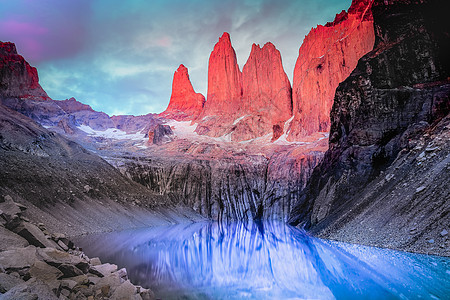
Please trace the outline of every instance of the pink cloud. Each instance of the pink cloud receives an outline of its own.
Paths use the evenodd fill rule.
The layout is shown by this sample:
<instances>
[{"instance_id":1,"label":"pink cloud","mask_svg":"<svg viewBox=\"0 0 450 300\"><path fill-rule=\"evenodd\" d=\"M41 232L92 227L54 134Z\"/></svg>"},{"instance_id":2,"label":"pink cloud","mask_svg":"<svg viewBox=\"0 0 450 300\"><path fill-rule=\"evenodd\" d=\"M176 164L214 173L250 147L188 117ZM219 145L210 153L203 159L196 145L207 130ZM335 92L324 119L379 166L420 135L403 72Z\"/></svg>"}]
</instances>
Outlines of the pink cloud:
<instances>
[{"instance_id":1,"label":"pink cloud","mask_svg":"<svg viewBox=\"0 0 450 300\"><path fill-rule=\"evenodd\" d=\"M156 44L161 47L167 48L171 46L172 45L172 41L170 37L166 36L165 36L161 38L156 41Z\"/></svg>"},{"instance_id":2,"label":"pink cloud","mask_svg":"<svg viewBox=\"0 0 450 300\"><path fill-rule=\"evenodd\" d=\"M28 35L32 36L37 35L43 35L48 33L48 29L37 24L33 23L21 22L14 20L7 20L5 21L1 21L0 24L1 31L13 35Z\"/></svg>"}]
</instances>

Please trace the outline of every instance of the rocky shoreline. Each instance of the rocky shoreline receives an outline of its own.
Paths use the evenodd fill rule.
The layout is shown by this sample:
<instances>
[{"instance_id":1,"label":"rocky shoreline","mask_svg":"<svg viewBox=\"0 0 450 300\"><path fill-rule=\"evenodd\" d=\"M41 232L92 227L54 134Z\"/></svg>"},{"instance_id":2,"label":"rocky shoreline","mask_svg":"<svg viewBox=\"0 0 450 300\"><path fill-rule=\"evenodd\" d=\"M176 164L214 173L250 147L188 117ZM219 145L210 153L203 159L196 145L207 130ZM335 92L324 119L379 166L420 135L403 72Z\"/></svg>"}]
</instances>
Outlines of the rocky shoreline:
<instances>
[{"instance_id":1,"label":"rocky shoreline","mask_svg":"<svg viewBox=\"0 0 450 300\"><path fill-rule=\"evenodd\" d=\"M0 200L0 237L2 241L0 245L0 299L133 299L155 299L152 291L132 284L128 278L126 269L118 269L117 265L106 263L102 264L99 258L89 258L62 233L50 233L42 223L34 224L24 216L23 212L27 209L24 205L14 202L11 196L6 196Z\"/></svg>"}]
</instances>

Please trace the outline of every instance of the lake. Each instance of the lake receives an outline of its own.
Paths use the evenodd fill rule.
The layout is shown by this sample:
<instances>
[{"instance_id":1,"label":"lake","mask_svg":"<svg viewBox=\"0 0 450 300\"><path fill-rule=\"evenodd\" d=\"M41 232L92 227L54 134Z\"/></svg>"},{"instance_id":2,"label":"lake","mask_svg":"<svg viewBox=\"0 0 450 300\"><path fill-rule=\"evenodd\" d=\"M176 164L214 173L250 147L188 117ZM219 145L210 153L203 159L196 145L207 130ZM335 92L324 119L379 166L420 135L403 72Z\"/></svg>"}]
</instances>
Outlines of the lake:
<instances>
[{"instance_id":1,"label":"lake","mask_svg":"<svg viewBox=\"0 0 450 300\"><path fill-rule=\"evenodd\" d=\"M157 298L164 299L368 299L450 299L450 258L414 254L390 250L329 241L311 237L301 230L278 222L261 223L233 223L229 224L199 223L159 227L90 235L74 239L89 257L99 257L102 261L116 264L127 269L129 278L133 283L153 290Z\"/></svg>"}]
</instances>

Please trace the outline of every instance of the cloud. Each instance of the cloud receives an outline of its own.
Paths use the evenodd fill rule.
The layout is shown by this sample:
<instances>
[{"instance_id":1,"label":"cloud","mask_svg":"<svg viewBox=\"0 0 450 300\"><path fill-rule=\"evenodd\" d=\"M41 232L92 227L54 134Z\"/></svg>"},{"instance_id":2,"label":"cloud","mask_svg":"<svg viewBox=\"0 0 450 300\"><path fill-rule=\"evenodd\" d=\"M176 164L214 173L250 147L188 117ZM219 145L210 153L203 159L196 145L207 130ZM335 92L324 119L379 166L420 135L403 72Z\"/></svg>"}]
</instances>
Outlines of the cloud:
<instances>
[{"instance_id":1,"label":"cloud","mask_svg":"<svg viewBox=\"0 0 450 300\"><path fill-rule=\"evenodd\" d=\"M42 85L51 97L56 99L75 98L109 114L143 114L162 111L166 108L170 97L173 73L182 62L187 67L195 90L206 95L208 60L215 43L224 31L229 31L241 70L249 55L252 43L263 44L271 40L281 52L286 73L291 78L301 42L311 27L333 20L335 14L349 7L351 0L231 0L227 1L139 0L122 1L116 0L82 0L72 1L50 0L31 1L24 0L6 1L0 0L0 40L9 40L15 42L20 53L38 69Z\"/></svg>"}]
</instances>

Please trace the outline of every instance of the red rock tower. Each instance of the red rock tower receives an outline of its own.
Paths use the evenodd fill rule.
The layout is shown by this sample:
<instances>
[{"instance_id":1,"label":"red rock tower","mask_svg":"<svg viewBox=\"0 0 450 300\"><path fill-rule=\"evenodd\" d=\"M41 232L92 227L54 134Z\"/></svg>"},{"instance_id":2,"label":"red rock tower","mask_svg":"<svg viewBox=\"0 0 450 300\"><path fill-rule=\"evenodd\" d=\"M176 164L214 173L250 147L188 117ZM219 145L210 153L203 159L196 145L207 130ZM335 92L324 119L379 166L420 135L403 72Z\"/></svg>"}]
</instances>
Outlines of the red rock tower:
<instances>
[{"instance_id":1,"label":"red rock tower","mask_svg":"<svg viewBox=\"0 0 450 300\"><path fill-rule=\"evenodd\" d=\"M234 112L239 107L242 94L242 75L238 65L236 55L231 43L230 36L226 31L216 44L209 58L208 75L208 83L207 102L205 106L205 113L208 115L212 115L218 113L222 113L229 114Z\"/></svg>"},{"instance_id":2,"label":"red rock tower","mask_svg":"<svg viewBox=\"0 0 450 300\"><path fill-rule=\"evenodd\" d=\"M282 131L285 121L292 116L291 86L288 78L283 69L281 55L272 43L268 42L262 48L254 43L249 57L243 68L242 74L243 82L243 91L242 104L243 114L258 115L261 121L258 125L261 127L261 136L271 132L275 126L279 127Z\"/></svg>"},{"instance_id":3,"label":"red rock tower","mask_svg":"<svg viewBox=\"0 0 450 300\"><path fill-rule=\"evenodd\" d=\"M195 93L189 78L188 70L182 63L174 74L172 86L172 92L169 104L167 108L160 116L167 117L177 120L195 120L202 111L205 101L205 97L199 93Z\"/></svg>"}]
</instances>

